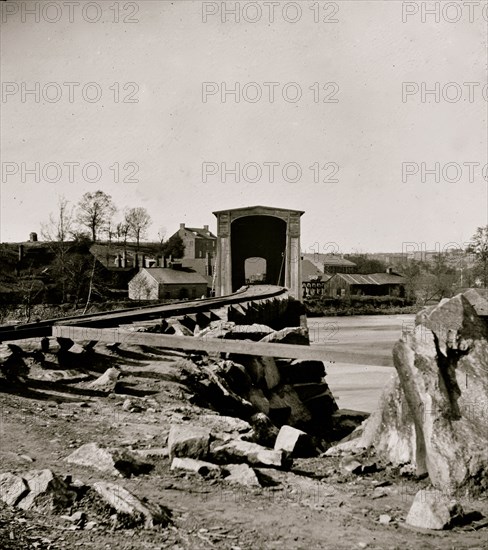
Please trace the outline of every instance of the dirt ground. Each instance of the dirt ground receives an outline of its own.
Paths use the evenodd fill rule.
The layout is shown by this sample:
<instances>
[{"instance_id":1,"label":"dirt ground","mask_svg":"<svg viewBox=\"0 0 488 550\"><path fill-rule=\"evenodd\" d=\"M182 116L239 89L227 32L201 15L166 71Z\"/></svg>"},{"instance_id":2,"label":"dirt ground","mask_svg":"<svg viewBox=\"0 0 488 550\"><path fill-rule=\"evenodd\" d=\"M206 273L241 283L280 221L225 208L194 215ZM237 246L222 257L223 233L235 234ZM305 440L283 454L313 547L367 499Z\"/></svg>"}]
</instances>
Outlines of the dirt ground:
<instances>
[{"instance_id":1,"label":"dirt ground","mask_svg":"<svg viewBox=\"0 0 488 550\"><path fill-rule=\"evenodd\" d=\"M401 475L397 470L387 466L379 471L361 476L342 473L338 458L296 459L290 472L273 472L274 483L260 489L234 486L221 480L170 471L169 457L148 458L155 467L150 473L133 478L114 480L138 496L163 505L171 510L173 525L164 529L106 529L79 530L59 516L48 516L0 506L0 549L62 549L84 548L107 549L220 549L224 550L299 549L455 549L488 549L488 528L474 529L470 525L436 533L420 532L404 526L404 520L416 491L427 486L427 481ZM131 350L108 353L95 369L100 372L116 361L123 373L123 386L114 393L104 396L84 385L55 382L56 372L32 366L28 392L21 394L0 384L0 472L21 472L48 467L59 475L69 475L86 483L102 480L114 481L113 477L91 469L67 463L63 459L82 444L95 441L103 445L139 449L165 447L170 424L187 420L204 425L211 424L210 412L189 403L190 394L177 378L175 366L180 354L150 349L135 348ZM488 499L462 501L465 511L477 510L488 517ZM126 412L121 407L128 395L145 406L143 412ZM378 519L383 513L391 516L390 524L381 524Z\"/></svg>"}]
</instances>

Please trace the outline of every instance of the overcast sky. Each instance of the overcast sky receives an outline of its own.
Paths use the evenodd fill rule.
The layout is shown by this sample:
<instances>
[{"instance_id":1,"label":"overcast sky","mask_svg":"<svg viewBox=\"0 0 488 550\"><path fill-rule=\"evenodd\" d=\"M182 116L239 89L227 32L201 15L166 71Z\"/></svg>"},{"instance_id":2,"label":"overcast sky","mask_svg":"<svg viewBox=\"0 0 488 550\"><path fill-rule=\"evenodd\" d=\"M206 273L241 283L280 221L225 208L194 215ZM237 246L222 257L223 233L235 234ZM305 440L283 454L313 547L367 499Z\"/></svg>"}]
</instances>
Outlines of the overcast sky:
<instances>
[{"instance_id":1,"label":"overcast sky","mask_svg":"<svg viewBox=\"0 0 488 550\"><path fill-rule=\"evenodd\" d=\"M236 23L231 13L222 14L221 2L147 0L120 2L105 1L71 4L52 2L48 11L36 2L2 2L1 45L1 160L2 164L0 241L26 240L55 209L59 194L76 203L84 192L101 189L110 194L121 210L127 206L145 206L153 219L150 236L155 237L161 225L172 235L182 221L191 226L216 225L212 211L258 204L302 210L302 249L322 251L401 251L403 242L425 243L426 248L468 242L477 226L487 224L487 184L481 169L487 163L486 38L487 22L480 10L469 13L466 7L439 13L439 22L422 12L425 3L378 1L299 2L300 15L294 2L261 5L261 15L247 2L237 2L241 22ZM238 183L231 173L222 174L222 162L230 171L236 163L247 166ZM240 84L239 103L231 93L223 103L221 90L234 88ZM433 89L437 81L441 94L422 96L422 89ZM422 170L433 170L438 162L440 181ZM22 89L36 89L40 91L22 96ZM39 12L25 14L25 7ZM268 10L276 10L272 21Z\"/></svg>"}]
</instances>

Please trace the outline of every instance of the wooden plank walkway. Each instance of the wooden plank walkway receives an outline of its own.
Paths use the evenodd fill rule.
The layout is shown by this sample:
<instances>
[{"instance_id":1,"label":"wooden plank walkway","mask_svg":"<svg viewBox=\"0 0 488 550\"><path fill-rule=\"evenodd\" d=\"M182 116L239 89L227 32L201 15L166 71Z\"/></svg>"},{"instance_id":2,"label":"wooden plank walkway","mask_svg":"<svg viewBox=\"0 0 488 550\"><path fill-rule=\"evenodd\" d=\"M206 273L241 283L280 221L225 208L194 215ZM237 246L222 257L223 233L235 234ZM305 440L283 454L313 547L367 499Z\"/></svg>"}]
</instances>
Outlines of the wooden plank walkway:
<instances>
[{"instance_id":1,"label":"wooden plank walkway","mask_svg":"<svg viewBox=\"0 0 488 550\"><path fill-rule=\"evenodd\" d=\"M314 345L310 346L275 343L254 342L238 340L227 340L215 338L203 338L121 330L117 328L96 328L54 325L53 330L53 337L69 338L75 341L94 341L106 343L118 343L142 345L188 351L218 352L289 359L312 360L318 360L326 362L336 362L378 365L378 360L374 356L366 357L362 354L338 351L322 346Z\"/></svg>"}]
</instances>

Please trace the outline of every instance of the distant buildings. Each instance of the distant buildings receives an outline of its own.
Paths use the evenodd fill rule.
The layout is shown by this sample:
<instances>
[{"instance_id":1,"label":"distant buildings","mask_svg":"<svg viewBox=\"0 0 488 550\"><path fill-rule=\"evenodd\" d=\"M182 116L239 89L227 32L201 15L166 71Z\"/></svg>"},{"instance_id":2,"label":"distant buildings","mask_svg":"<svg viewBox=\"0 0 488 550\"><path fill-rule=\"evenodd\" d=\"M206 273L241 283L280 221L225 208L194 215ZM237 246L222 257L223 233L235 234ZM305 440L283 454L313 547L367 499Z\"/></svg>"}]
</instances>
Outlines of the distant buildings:
<instances>
[{"instance_id":1,"label":"distant buildings","mask_svg":"<svg viewBox=\"0 0 488 550\"><path fill-rule=\"evenodd\" d=\"M338 255L314 254L303 253L301 265L302 277L302 298L310 298L316 296L326 296L330 298L358 296L391 296L404 297L406 281L404 277L394 272L390 268L384 273L358 274L356 270L356 264Z\"/></svg>"},{"instance_id":2,"label":"distant buildings","mask_svg":"<svg viewBox=\"0 0 488 550\"><path fill-rule=\"evenodd\" d=\"M327 282L327 292L330 297L371 296L380 296L405 297L405 286L406 282L405 278L389 270L387 273L355 274L338 273L332 276Z\"/></svg>"},{"instance_id":3,"label":"distant buildings","mask_svg":"<svg viewBox=\"0 0 488 550\"><path fill-rule=\"evenodd\" d=\"M186 227L185 223L180 223L180 228L173 236L177 235L182 239L185 246L185 251L182 260L183 267L191 269L205 277L209 285L212 286L212 279L214 274L214 270L217 242L217 238L214 234L210 232L208 225L204 225L203 228L193 227Z\"/></svg>"},{"instance_id":4,"label":"distant buildings","mask_svg":"<svg viewBox=\"0 0 488 550\"><path fill-rule=\"evenodd\" d=\"M324 275L323 271L308 259L302 259L301 267L302 279L302 294L303 298L315 296L323 296L326 292L325 282L331 277L327 275Z\"/></svg>"},{"instance_id":5,"label":"distant buildings","mask_svg":"<svg viewBox=\"0 0 488 550\"><path fill-rule=\"evenodd\" d=\"M191 227L186 227L184 223L180 223L180 228L173 236L177 235L182 239L185 246L184 260L189 259L205 259L208 255L215 256L217 237L210 232L208 225L204 225L203 228Z\"/></svg>"},{"instance_id":6,"label":"distant buildings","mask_svg":"<svg viewBox=\"0 0 488 550\"><path fill-rule=\"evenodd\" d=\"M337 273L353 273L357 272L357 267L355 263L346 259L341 255L335 254L305 253L302 253L303 260L307 260L313 264L323 272L323 273L331 275Z\"/></svg>"},{"instance_id":7,"label":"distant buildings","mask_svg":"<svg viewBox=\"0 0 488 550\"><path fill-rule=\"evenodd\" d=\"M174 268L142 268L129 282L129 299L138 300L185 299L193 299L207 296L207 279L198 273L181 268L181 264L175 264Z\"/></svg>"}]
</instances>

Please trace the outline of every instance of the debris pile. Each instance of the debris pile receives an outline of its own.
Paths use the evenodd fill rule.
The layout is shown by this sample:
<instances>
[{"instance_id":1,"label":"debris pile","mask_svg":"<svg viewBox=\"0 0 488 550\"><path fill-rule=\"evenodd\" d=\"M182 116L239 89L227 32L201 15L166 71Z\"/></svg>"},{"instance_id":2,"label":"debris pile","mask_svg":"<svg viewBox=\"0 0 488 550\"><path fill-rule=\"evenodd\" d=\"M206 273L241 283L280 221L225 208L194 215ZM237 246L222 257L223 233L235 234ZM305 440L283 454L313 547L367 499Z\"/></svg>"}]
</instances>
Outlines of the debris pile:
<instances>
[{"instance_id":1,"label":"debris pile","mask_svg":"<svg viewBox=\"0 0 488 550\"><path fill-rule=\"evenodd\" d=\"M98 526L119 528L126 527L137 527L152 528L158 525L167 526L171 521L169 511L163 507L152 503L144 502L120 485L103 481L99 481L90 486L78 481L73 482L70 476L60 477L47 468L43 470L32 470L20 475L8 472L0 474L0 499L7 504L25 510L29 510L47 514L59 514L61 518L76 524L77 528L90 530Z\"/></svg>"}]
</instances>

